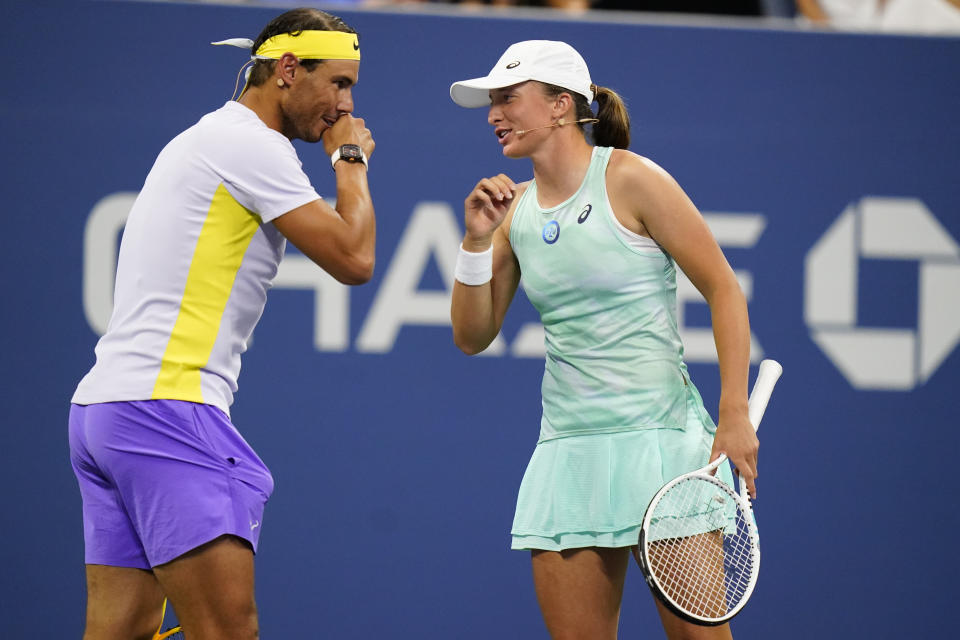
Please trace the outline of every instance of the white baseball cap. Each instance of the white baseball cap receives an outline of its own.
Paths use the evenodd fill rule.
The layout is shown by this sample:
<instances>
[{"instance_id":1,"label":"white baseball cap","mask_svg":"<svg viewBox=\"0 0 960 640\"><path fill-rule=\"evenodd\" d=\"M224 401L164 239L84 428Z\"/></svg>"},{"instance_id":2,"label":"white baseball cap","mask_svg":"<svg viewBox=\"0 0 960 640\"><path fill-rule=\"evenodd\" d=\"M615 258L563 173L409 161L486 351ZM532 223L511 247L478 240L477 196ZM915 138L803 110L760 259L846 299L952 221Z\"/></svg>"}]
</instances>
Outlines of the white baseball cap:
<instances>
[{"instance_id":1,"label":"white baseball cap","mask_svg":"<svg viewBox=\"0 0 960 640\"><path fill-rule=\"evenodd\" d=\"M456 82L451 85L450 94L454 102L461 106L470 108L490 106L489 91L510 86L531 80L559 86L584 96L591 103L594 98L589 71L585 61L575 49L562 41L531 40L513 44L503 54L487 76Z\"/></svg>"}]
</instances>

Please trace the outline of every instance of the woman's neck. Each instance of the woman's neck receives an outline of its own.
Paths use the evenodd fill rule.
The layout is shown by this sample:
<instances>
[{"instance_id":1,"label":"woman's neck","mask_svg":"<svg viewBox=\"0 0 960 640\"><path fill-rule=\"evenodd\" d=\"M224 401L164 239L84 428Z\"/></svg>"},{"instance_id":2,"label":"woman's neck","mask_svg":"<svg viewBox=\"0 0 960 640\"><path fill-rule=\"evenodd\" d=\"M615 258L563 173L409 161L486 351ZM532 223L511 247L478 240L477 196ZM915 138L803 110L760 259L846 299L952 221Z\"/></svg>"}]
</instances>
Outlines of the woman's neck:
<instances>
[{"instance_id":1,"label":"woman's neck","mask_svg":"<svg viewBox=\"0 0 960 640\"><path fill-rule=\"evenodd\" d=\"M550 208L566 201L578 190L583 181L592 158L592 146L588 144L581 131L576 126L566 130L559 129L531 156L537 188L538 204L544 208Z\"/></svg>"}]
</instances>

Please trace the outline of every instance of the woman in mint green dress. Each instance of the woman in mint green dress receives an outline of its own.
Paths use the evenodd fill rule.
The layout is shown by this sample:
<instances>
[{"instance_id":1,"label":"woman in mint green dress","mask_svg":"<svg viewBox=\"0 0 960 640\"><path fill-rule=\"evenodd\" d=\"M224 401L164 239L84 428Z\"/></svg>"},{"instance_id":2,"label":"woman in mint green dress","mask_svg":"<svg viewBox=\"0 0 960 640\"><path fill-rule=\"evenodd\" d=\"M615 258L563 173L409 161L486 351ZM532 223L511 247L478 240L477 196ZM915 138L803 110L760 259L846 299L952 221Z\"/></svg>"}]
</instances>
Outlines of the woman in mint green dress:
<instances>
[{"instance_id":1,"label":"woman in mint green dress","mask_svg":"<svg viewBox=\"0 0 960 640\"><path fill-rule=\"evenodd\" d=\"M532 160L534 180L519 184L503 174L481 180L465 200L465 234L458 258L451 311L455 343L468 355L483 351L497 335L522 276L525 292L540 314L545 330L546 361L542 385L543 410L539 440L522 481L512 533L512 548L531 550L534 581L541 610L552 638L615 639L630 548L636 544L645 506L660 486L678 474L701 467L723 451L738 468L755 496L758 441L747 416L749 329L746 301L731 269L698 210L675 181L655 163L629 151L629 118L621 99L611 90L593 85L585 62L573 48L563 42L527 41L510 46L487 76L452 84L450 97L463 107L488 107L488 120L505 156ZM710 305L721 378L719 421L715 426L687 372L676 320L676 266L680 266ZM697 627L680 620L656 602L668 638L731 638L729 626ZM582 125L592 121L592 146Z\"/></svg>"}]
</instances>

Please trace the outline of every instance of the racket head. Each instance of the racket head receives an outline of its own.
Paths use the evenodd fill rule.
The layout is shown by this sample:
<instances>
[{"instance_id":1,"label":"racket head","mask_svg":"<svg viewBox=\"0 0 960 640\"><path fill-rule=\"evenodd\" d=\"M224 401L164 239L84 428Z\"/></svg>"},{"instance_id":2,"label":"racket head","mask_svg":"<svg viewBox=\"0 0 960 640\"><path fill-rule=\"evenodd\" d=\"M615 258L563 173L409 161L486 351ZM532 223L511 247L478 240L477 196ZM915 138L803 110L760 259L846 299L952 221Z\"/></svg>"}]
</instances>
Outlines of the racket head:
<instances>
[{"instance_id":1,"label":"racket head","mask_svg":"<svg viewBox=\"0 0 960 640\"><path fill-rule=\"evenodd\" d=\"M676 615L695 624L709 626L724 624L739 613L753 592L759 571L760 555L758 531L749 502L730 486L705 469L678 477L666 484L652 499L645 513L638 543L633 552L651 591Z\"/></svg>"}]
</instances>

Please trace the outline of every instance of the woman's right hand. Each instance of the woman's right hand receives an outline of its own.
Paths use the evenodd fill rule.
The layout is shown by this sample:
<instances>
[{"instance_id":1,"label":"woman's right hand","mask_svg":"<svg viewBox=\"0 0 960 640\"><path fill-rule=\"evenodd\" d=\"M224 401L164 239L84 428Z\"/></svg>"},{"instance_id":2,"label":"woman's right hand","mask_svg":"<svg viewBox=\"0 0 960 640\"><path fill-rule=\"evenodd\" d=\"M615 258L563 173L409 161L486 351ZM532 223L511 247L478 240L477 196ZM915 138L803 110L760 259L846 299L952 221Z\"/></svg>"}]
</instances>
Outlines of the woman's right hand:
<instances>
[{"instance_id":1,"label":"woman's right hand","mask_svg":"<svg viewBox=\"0 0 960 640\"><path fill-rule=\"evenodd\" d=\"M504 220L509 210L516 192L517 186L507 175L501 174L493 177L483 179L478 183L465 200L465 218L466 234L463 248L468 251L482 251L487 249L492 241L492 234Z\"/></svg>"}]
</instances>

